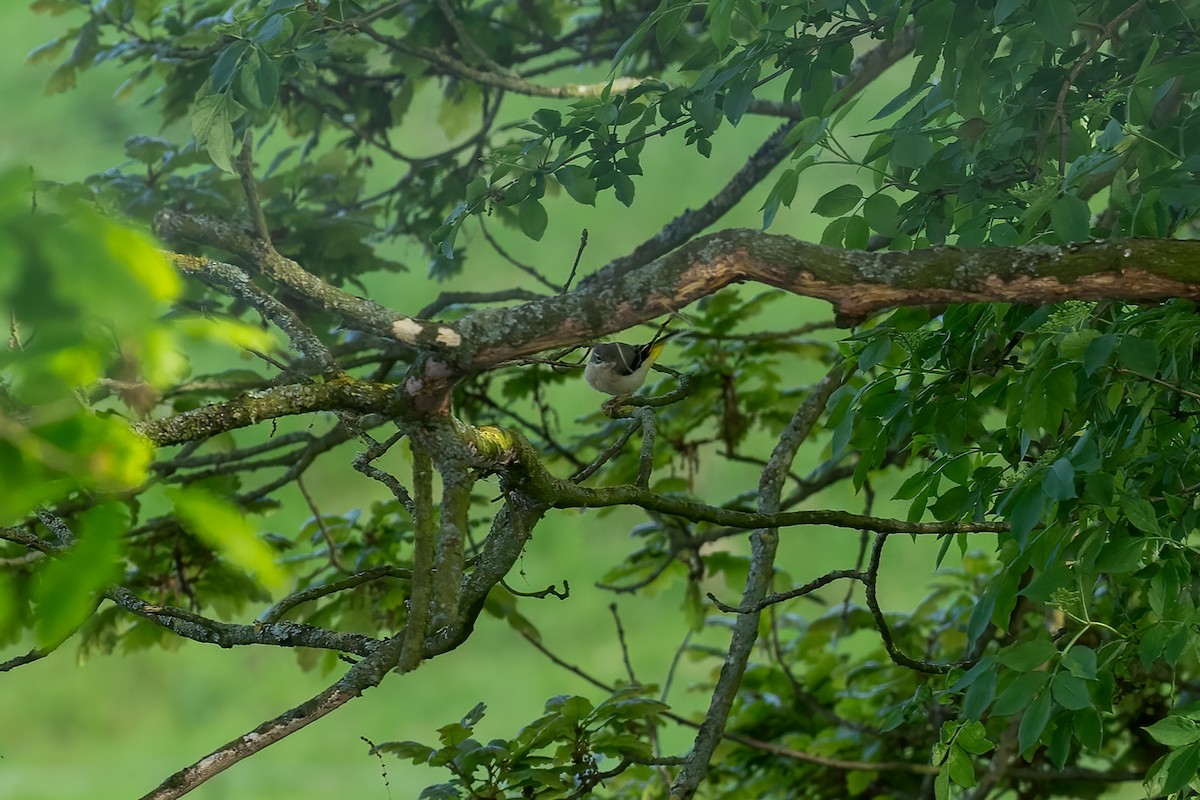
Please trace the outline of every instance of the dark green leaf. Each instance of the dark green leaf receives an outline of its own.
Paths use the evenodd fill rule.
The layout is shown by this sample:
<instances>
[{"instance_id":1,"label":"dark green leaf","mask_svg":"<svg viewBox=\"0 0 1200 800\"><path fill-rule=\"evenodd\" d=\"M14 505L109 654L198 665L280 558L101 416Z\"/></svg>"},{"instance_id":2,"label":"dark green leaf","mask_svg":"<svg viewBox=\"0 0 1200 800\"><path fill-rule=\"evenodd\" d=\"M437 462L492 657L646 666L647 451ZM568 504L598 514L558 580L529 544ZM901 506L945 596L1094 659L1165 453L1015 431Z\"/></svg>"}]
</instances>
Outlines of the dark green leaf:
<instances>
[{"instance_id":1,"label":"dark green leaf","mask_svg":"<svg viewBox=\"0 0 1200 800\"><path fill-rule=\"evenodd\" d=\"M243 56L250 47L249 43L243 40L236 40L223 49L215 61L210 74L210 82L213 92L221 92L230 82Z\"/></svg>"},{"instance_id":2,"label":"dark green leaf","mask_svg":"<svg viewBox=\"0 0 1200 800\"><path fill-rule=\"evenodd\" d=\"M929 139L921 133L908 131L901 131L894 136L891 153L891 162L897 166L916 169L924 166L933 153L933 146Z\"/></svg>"},{"instance_id":3,"label":"dark green leaf","mask_svg":"<svg viewBox=\"0 0 1200 800\"><path fill-rule=\"evenodd\" d=\"M866 199L863 208L863 216L870 228L883 236L896 236L900 219L900 210L897 201L890 196L877 193Z\"/></svg>"},{"instance_id":4,"label":"dark green leaf","mask_svg":"<svg viewBox=\"0 0 1200 800\"><path fill-rule=\"evenodd\" d=\"M426 763L434 752L433 748L415 741L384 742L373 748L375 752L389 753L403 759L410 760L415 764L421 764Z\"/></svg>"},{"instance_id":5,"label":"dark green leaf","mask_svg":"<svg viewBox=\"0 0 1200 800\"><path fill-rule=\"evenodd\" d=\"M1076 736L1083 747L1093 751L1099 750L1103 743L1103 727L1099 714L1093 709L1085 709L1075 713L1073 717L1073 725Z\"/></svg>"},{"instance_id":6,"label":"dark green leaf","mask_svg":"<svg viewBox=\"0 0 1200 800\"><path fill-rule=\"evenodd\" d=\"M521 229L528 237L536 241L540 241L546 230L548 222L548 214L538 199L530 198L521 203L518 216Z\"/></svg>"},{"instance_id":7,"label":"dark green leaf","mask_svg":"<svg viewBox=\"0 0 1200 800\"><path fill-rule=\"evenodd\" d=\"M1076 497L1074 478L1075 474L1075 466L1065 457L1061 457L1054 462L1046 472L1043 480L1042 489L1047 499L1054 501L1061 501L1071 499Z\"/></svg>"},{"instance_id":8,"label":"dark green leaf","mask_svg":"<svg viewBox=\"0 0 1200 800\"><path fill-rule=\"evenodd\" d=\"M1117 574L1131 572L1135 570L1140 566L1145 540L1139 537L1130 537L1126 536L1112 539L1105 543L1096 561L1096 569L1100 571Z\"/></svg>"},{"instance_id":9,"label":"dark green leaf","mask_svg":"<svg viewBox=\"0 0 1200 800\"><path fill-rule=\"evenodd\" d=\"M536 122L548 133L555 133L561 126L562 121L560 112L553 109L540 109L532 114L532 118ZM577 169L583 169L579 167L574 167Z\"/></svg>"},{"instance_id":10,"label":"dark green leaf","mask_svg":"<svg viewBox=\"0 0 1200 800\"><path fill-rule=\"evenodd\" d=\"M1095 680L1097 673L1097 659L1095 651L1084 645L1076 644L1062 656L1061 664L1069 670L1072 675L1085 680Z\"/></svg>"},{"instance_id":11,"label":"dark green leaf","mask_svg":"<svg viewBox=\"0 0 1200 800\"><path fill-rule=\"evenodd\" d=\"M1076 25L1076 10L1074 0L1038 0L1033 9L1034 32L1050 43L1064 48L1070 46Z\"/></svg>"},{"instance_id":12,"label":"dark green leaf","mask_svg":"<svg viewBox=\"0 0 1200 800\"><path fill-rule=\"evenodd\" d=\"M1034 639L1011 647L997 654L997 660L1012 669L1021 672L1027 672L1037 669L1052 659L1058 652L1054 644L1047 639Z\"/></svg>"},{"instance_id":13,"label":"dark green leaf","mask_svg":"<svg viewBox=\"0 0 1200 800\"><path fill-rule=\"evenodd\" d=\"M597 190L595 179L588 177L587 170L583 167L575 165L568 165L560 168L554 173L555 177L573 199L580 203L587 205L595 205Z\"/></svg>"},{"instance_id":14,"label":"dark green leaf","mask_svg":"<svg viewBox=\"0 0 1200 800\"><path fill-rule=\"evenodd\" d=\"M255 33L253 38L256 43L261 45L270 41L280 34L284 30L285 17L281 14L272 14L266 18Z\"/></svg>"},{"instance_id":15,"label":"dark green leaf","mask_svg":"<svg viewBox=\"0 0 1200 800\"><path fill-rule=\"evenodd\" d=\"M1189 718L1178 716L1168 716L1144 728L1156 742L1171 747L1180 747L1200 741L1200 722Z\"/></svg>"},{"instance_id":16,"label":"dark green leaf","mask_svg":"<svg viewBox=\"0 0 1200 800\"><path fill-rule=\"evenodd\" d=\"M1071 710L1079 710L1092 707L1092 702L1086 682L1066 671L1060 671L1055 674L1051 684L1053 698L1056 703L1064 708Z\"/></svg>"},{"instance_id":17,"label":"dark green leaf","mask_svg":"<svg viewBox=\"0 0 1200 800\"><path fill-rule=\"evenodd\" d=\"M1154 377L1158 370L1159 357L1157 345L1153 340L1135 336L1126 336L1121 339L1117 352L1118 362L1124 368L1148 377Z\"/></svg>"},{"instance_id":18,"label":"dark green leaf","mask_svg":"<svg viewBox=\"0 0 1200 800\"><path fill-rule=\"evenodd\" d=\"M1041 523L1045 507L1045 496L1039 487L1022 486L1016 490L1015 495L1008 512L1011 525L1011 534L1017 542L1024 546L1030 532Z\"/></svg>"},{"instance_id":19,"label":"dark green leaf","mask_svg":"<svg viewBox=\"0 0 1200 800\"><path fill-rule=\"evenodd\" d=\"M623 174L618 173L614 177L614 191L616 198L626 206L631 206L634 198L635 190L635 186L633 182L630 178Z\"/></svg>"},{"instance_id":20,"label":"dark green leaf","mask_svg":"<svg viewBox=\"0 0 1200 800\"><path fill-rule=\"evenodd\" d=\"M1052 708L1050 693L1043 690L1032 702L1026 710L1020 721L1018 729L1018 745L1021 752L1026 752L1038 742L1049 721Z\"/></svg>"},{"instance_id":21,"label":"dark green leaf","mask_svg":"<svg viewBox=\"0 0 1200 800\"><path fill-rule=\"evenodd\" d=\"M1051 208L1050 212L1052 227L1061 242L1075 242L1086 241L1091 238L1090 223L1091 213L1086 202L1074 195L1066 195L1058 200Z\"/></svg>"},{"instance_id":22,"label":"dark green leaf","mask_svg":"<svg viewBox=\"0 0 1200 800\"><path fill-rule=\"evenodd\" d=\"M965 695L962 708L963 718L971 720L981 720L988 707L995 698L998 678L995 668L991 668L983 671L969 686Z\"/></svg>"},{"instance_id":23,"label":"dark green leaf","mask_svg":"<svg viewBox=\"0 0 1200 800\"><path fill-rule=\"evenodd\" d=\"M1121 495L1120 504L1122 510L1131 523L1138 529L1146 533L1157 534L1161 533L1157 515L1152 504L1143 497L1132 495Z\"/></svg>"},{"instance_id":24,"label":"dark green leaf","mask_svg":"<svg viewBox=\"0 0 1200 800\"><path fill-rule=\"evenodd\" d=\"M1097 369L1106 364L1117 346L1118 338L1115 333L1105 333L1092 341L1086 348L1083 359L1084 374L1090 377Z\"/></svg>"},{"instance_id":25,"label":"dark green leaf","mask_svg":"<svg viewBox=\"0 0 1200 800\"><path fill-rule=\"evenodd\" d=\"M817 201L812 210L816 214L827 217L839 217L853 210L862 198L862 191L856 184L844 184L822 195Z\"/></svg>"},{"instance_id":26,"label":"dark green leaf","mask_svg":"<svg viewBox=\"0 0 1200 800\"><path fill-rule=\"evenodd\" d=\"M1041 671L1035 671L1020 674L1006 685L998 694L992 708L992 715L997 716L1010 716L1028 708L1036 695L1043 687L1048 677L1048 673Z\"/></svg>"}]
</instances>

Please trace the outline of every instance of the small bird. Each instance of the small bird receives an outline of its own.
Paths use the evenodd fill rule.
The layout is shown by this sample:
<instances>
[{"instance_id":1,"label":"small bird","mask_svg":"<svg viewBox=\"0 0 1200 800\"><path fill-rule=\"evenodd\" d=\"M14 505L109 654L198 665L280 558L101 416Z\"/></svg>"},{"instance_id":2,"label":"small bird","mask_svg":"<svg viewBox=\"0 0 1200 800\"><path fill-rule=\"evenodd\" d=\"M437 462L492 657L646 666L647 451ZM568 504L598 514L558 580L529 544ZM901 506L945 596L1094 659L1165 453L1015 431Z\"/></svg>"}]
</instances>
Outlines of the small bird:
<instances>
[{"instance_id":1,"label":"small bird","mask_svg":"<svg viewBox=\"0 0 1200 800\"><path fill-rule=\"evenodd\" d=\"M601 343L593 346L584 371L584 376L589 385L598 391L615 396L631 394L643 385L652 366L664 349L666 341L681 332L677 331L665 332L666 322L648 343L641 345L633 345L622 343Z\"/></svg>"}]
</instances>

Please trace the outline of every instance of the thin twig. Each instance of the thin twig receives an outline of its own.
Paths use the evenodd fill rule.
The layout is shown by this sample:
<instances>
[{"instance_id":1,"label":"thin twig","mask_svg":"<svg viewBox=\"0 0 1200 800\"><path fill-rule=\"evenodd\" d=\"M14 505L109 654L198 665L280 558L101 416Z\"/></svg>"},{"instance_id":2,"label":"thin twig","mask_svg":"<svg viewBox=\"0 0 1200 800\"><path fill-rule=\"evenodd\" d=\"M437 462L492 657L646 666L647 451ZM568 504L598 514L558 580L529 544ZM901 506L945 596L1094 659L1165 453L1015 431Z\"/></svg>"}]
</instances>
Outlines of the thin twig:
<instances>
[{"instance_id":1,"label":"thin twig","mask_svg":"<svg viewBox=\"0 0 1200 800\"><path fill-rule=\"evenodd\" d=\"M252 129L247 129L244 135L241 150L236 162L236 166L240 177L252 225L258 237L264 243L270 246L271 240L270 233L260 201L257 190L257 186L253 174L253 154Z\"/></svg>"},{"instance_id":2,"label":"thin twig","mask_svg":"<svg viewBox=\"0 0 1200 800\"><path fill-rule=\"evenodd\" d=\"M312 514L315 522L326 543L329 562L338 572L348 574L352 572L342 563L337 544L325 524L323 516L319 510L304 483L302 476L297 476L295 483Z\"/></svg>"},{"instance_id":3,"label":"thin twig","mask_svg":"<svg viewBox=\"0 0 1200 800\"><path fill-rule=\"evenodd\" d=\"M586 228L581 230L580 241L577 251L570 273L561 290L561 293L566 293L569 289L575 278L582 255L588 243L588 232Z\"/></svg>"},{"instance_id":4,"label":"thin twig","mask_svg":"<svg viewBox=\"0 0 1200 800\"><path fill-rule=\"evenodd\" d=\"M945 674L956 668L969 667L974 663L974 659L965 659L957 662L942 664L914 659L901 651L897 645L878 602L876 590L883 548L889 534L885 532L878 532L875 538L868 567L862 581L864 586L866 603L889 657L897 664L928 674Z\"/></svg>"},{"instance_id":5,"label":"thin twig","mask_svg":"<svg viewBox=\"0 0 1200 800\"><path fill-rule=\"evenodd\" d=\"M631 683L638 683L636 676L631 663L627 642L616 603L613 602L609 604L609 608L614 620L620 648L627 675Z\"/></svg>"},{"instance_id":6,"label":"thin twig","mask_svg":"<svg viewBox=\"0 0 1200 800\"><path fill-rule=\"evenodd\" d=\"M290 594L263 612L257 619L258 624L270 624L278 621L289 611L296 606L377 580L384 578L411 579L412 571L388 565L384 565L352 574L340 580L307 588Z\"/></svg>"}]
</instances>

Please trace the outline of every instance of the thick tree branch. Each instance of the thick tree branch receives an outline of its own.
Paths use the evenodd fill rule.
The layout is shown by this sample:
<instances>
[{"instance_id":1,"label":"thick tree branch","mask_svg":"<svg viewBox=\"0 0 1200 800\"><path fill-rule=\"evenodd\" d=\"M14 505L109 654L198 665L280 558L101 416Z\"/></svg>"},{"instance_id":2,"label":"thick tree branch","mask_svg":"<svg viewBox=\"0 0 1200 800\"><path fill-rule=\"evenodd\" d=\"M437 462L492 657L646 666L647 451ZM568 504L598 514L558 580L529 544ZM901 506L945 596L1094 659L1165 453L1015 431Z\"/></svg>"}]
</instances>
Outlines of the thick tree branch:
<instances>
[{"instance_id":1,"label":"thick tree branch","mask_svg":"<svg viewBox=\"0 0 1200 800\"><path fill-rule=\"evenodd\" d=\"M343 377L325 383L288 385L247 393L224 403L208 405L162 419L135 423L131 428L160 446L174 445L207 438L217 434L253 425L265 420L320 411L349 410L395 416L400 412L395 387Z\"/></svg>"},{"instance_id":2,"label":"thick tree branch","mask_svg":"<svg viewBox=\"0 0 1200 800\"><path fill-rule=\"evenodd\" d=\"M1140 239L1101 241L1068 245L965 249L946 246L906 252L845 251L749 229L731 229L697 239L625 277L591 280L567 295L503 309L483 309L466 316L457 326L474 350L472 369L484 369L501 362L617 332L676 310L733 283L755 281L799 295L824 299L833 304L842 325L854 323L890 307L979 302L1050 304L1072 299L1113 299L1140 302L1179 297L1200 301L1200 241Z\"/></svg>"}]
</instances>

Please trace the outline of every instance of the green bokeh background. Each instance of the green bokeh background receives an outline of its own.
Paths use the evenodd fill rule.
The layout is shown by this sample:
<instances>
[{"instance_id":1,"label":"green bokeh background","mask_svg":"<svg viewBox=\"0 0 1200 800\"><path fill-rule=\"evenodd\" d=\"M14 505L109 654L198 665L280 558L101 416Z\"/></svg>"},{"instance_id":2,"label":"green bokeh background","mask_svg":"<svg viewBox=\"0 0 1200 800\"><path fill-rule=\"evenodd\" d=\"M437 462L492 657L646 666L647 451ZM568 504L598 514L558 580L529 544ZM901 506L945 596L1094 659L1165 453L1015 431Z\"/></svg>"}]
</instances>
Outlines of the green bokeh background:
<instances>
[{"instance_id":1,"label":"green bokeh background","mask_svg":"<svg viewBox=\"0 0 1200 800\"><path fill-rule=\"evenodd\" d=\"M94 657L81 663L70 642L49 658L0 676L0 798L122 800L140 796L172 772L325 688L335 675L298 669L294 653L269 648L226 650L184 642L176 651ZM497 620L484 617L467 645L402 678L394 677L335 713L208 782L190 795L198 800L237 800L415 797L422 787L446 779L445 772L386 761L387 783L361 739L434 741L436 727L456 720L479 701L488 706L480 737L511 736L556 693L581 693L598 700L600 694L576 676L557 668ZM638 545L626 535L639 516L623 510L611 514L555 512L540 526L510 586L531 592L568 579L572 588L569 600L522 601L522 610L540 629L549 648L607 682L621 680L625 673L608 605L615 602L627 631L632 663L641 682L662 683L685 632L682 582L656 585L650 596L613 595L594 587L601 574ZM23 2L0 2L0 164L29 165L40 178L69 182L120 163L125 137L159 131L145 88L118 102L112 94L123 79L110 64L84 72L75 91L47 97L41 89L54 64L25 64L25 54L77 20L32 15ZM697 206L728 178L776 122L748 118L735 130L724 129L709 160L679 146L679 137L649 143L632 210L605 196L593 208L560 201L551 203L551 229L539 244L502 231L509 251L561 281L568 273L583 226L591 232L582 272L626 252L684 209ZM784 530L780 561L799 584L830 569L852 566L859 541L853 532L813 529ZM431 285L416 260L410 274L370 277L372 297L411 313L442 289L503 287L513 279L511 270L478 263L459 284ZM382 497L381 488L349 468L350 447L323 457L307 484L322 512L340 512ZM921 595L934 543L905 544L898 540L890 549L880 597L886 608L909 608ZM825 221L808 212L816 198L836 184L867 177L832 168L806 173L792 210L782 209L772 230L818 240ZM668 700L684 713L703 710L708 697L689 688L715 665L684 658ZM757 324L785 327L830 315L826 303L785 297ZM599 401L576 383L553 389L553 402L568 425L593 412ZM731 485L756 486L755 471L733 467L696 475L696 491L724 497ZM767 186L760 187L719 226L756 226ZM311 514L296 493L266 525L288 533ZM443 135L434 122L433 97L427 97L429 131L408 132L412 152L439 150ZM871 88L873 98L885 103L905 80L900 75ZM668 751L682 751L690 738L686 729L664 736ZM861 507L845 494L825 497L812 506ZM821 454L817 444L803 452L795 470L804 474ZM802 386L817 376L812 366L799 365L788 383ZM731 601L737 592L719 581L704 587ZM886 480L878 486L880 498L889 497L897 482ZM723 646L723 634L710 630L703 637ZM904 513L885 502L875 508L879 513ZM178 141L187 135L172 129L161 134ZM389 463L404 476L402 456ZM727 546L744 552L744 539ZM416 254L397 249L402 260ZM844 585L827 596L839 599ZM408 119L421 119L420 105Z\"/></svg>"}]
</instances>

